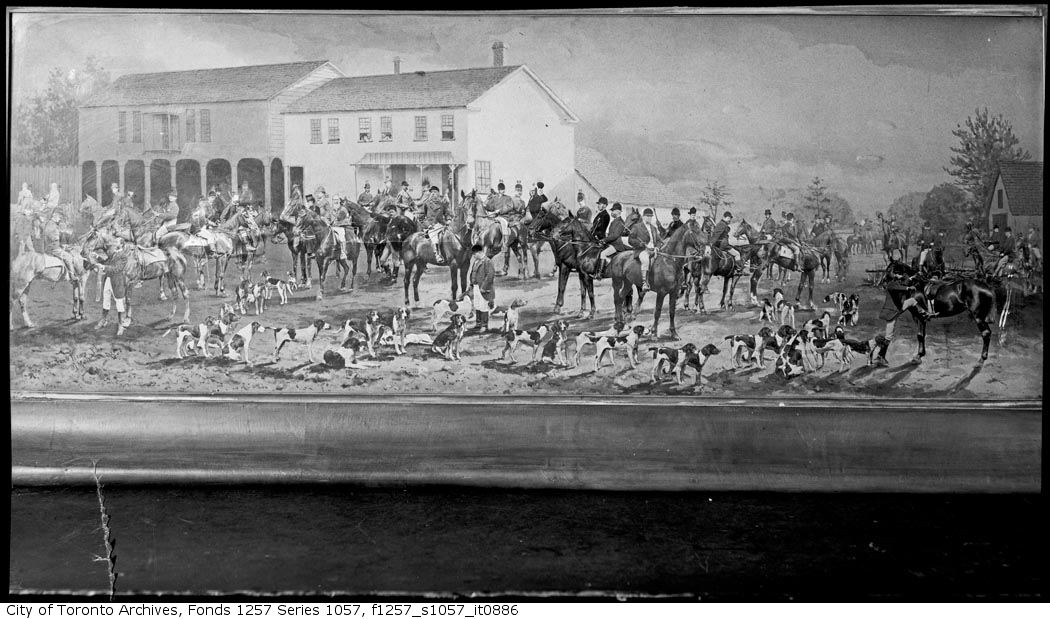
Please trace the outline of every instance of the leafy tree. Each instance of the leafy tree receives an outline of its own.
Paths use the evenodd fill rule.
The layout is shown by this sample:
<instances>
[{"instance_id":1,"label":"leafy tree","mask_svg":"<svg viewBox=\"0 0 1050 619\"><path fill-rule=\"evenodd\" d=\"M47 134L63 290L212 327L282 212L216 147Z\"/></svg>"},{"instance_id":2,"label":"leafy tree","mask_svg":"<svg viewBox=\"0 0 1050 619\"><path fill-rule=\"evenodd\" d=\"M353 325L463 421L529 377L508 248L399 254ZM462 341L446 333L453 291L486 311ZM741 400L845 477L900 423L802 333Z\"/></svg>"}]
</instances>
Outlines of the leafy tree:
<instances>
[{"instance_id":1,"label":"leafy tree","mask_svg":"<svg viewBox=\"0 0 1050 619\"><path fill-rule=\"evenodd\" d=\"M721 217L721 212L733 205L733 201L729 199L731 195L726 186L716 181L709 181L704 190L701 191L700 202L707 207L712 218L717 222Z\"/></svg>"},{"instance_id":2,"label":"leafy tree","mask_svg":"<svg viewBox=\"0 0 1050 619\"><path fill-rule=\"evenodd\" d=\"M962 225L970 211L971 205L968 194L951 183L944 183L934 187L926 195L919 209L923 220L929 221L932 227L936 230L952 231L957 228L961 229Z\"/></svg>"},{"instance_id":3,"label":"leafy tree","mask_svg":"<svg viewBox=\"0 0 1050 619\"><path fill-rule=\"evenodd\" d=\"M902 230L913 229L920 229L922 224L922 219L921 208L927 194L922 192L912 192L896 198L883 217L888 221L892 218L896 219Z\"/></svg>"},{"instance_id":4,"label":"leafy tree","mask_svg":"<svg viewBox=\"0 0 1050 619\"><path fill-rule=\"evenodd\" d=\"M848 201L834 193L828 193L829 204L826 210L832 215L832 224L835 226L852 226L855 221L855 217L851 206Z\"/></svg>"},{"instance_id":5,"label":"leafy tree","mask_svg":"<svg viewBox=\"0 0 1050 619\"><path fill-rule=\"evenodd\" d=\"M1012 125L1000 115L992 117L986 109L976 109L974 117L968 117L964 126L960 125L951 133L959 140L959 145L950 148L955 155L950 158L950 166L943 169L955 179L954 184L970 193L968 213L973 216L986 217L985 207L995 182L999 164L1003 161L1023 161L1031 158L1030 152L1016 147L1020 140L1013 134Z\"/></svg>"},{"instance_id":6,"label":"leafy tree","mask_svg":"<svg viewBox=\"0 0 1050 619\"><path fill-rule=\"evenodd\" d=\"M822 179L815 177L807 188L801 202L800 206L806 216L806 221L812 221L822 218L829 213L832 200L828 193L827 187Z\"/></svg>"},{"instance_id":7,"label":"leafy tree","mask_svg":"<svg viewBox=\"0 0 1050 619\"><path fill-rule=\"evenodd\" d=\"M12 149L15 162L33 165L69 165L77 163L78 151L78 106L96 91L107 87L110 82L109 73L101 67L93 57L88 57L82 69L64 70L60 68L52 68L44 89L18 105L13 124Z\"/></svg>"}]
</instances>

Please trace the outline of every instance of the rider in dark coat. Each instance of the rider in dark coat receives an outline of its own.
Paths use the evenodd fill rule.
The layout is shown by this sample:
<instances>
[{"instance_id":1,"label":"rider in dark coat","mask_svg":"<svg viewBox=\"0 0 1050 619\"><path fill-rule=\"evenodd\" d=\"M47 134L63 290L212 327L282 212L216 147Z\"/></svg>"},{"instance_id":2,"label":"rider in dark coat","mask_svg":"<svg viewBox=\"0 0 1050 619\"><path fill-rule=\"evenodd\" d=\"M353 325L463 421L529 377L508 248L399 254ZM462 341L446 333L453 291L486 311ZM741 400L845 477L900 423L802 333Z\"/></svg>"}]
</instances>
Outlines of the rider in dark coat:
<instances>
[{"instance_id":1,"label":"rider in dark coat","mask_svg":"<svg viewBox=\"0 0 1050 619\"><path fill-rule=\"evenodd\" d=\"M604 197L600 197L597 201L598 212L594 215L591 231L591 236L596 240L601 241L605 236L606 231L609 226L611 219L610 214L607 210L608 200Z\"/></svg>"},{"instance_id":2,"label":"rider in dark coat","mask_svg":"<svg viewBox=\"0 0 1050 619\"><path fill-rule=\"evenodd\" d=\"M760 229L760 235L765 239L772 239L776 234L778 225L772 216L772 212L770 209L766 209L764 213L765 217Z\"/></svg>"},{"instance_id":3,"label":"rider in dark coat","mask_svg":"<svg viewBox=\"0 0 1050 619\"><path fill-rule=\"evenodd\" d=\"M531 219L536 219L543 208L543 204L549 199L543 194L544 186L544 182L538 181L526 207Z\"/></svg>"},{"instance_id":4,"label":"rider in dark coat","mask_svg":"<svg viewBox=\"0 0 1050 619\"><path fill-rule=\"evenodd\" d=\"M685 224L680 219L680 210L676 207L671 210L672 221L668 225L664 234L664 238L670 238L677 229Z\"/></svg>"},{"instance_id":5,"label":"rider in dark coat","mask_svg":"<svg viewBox=\"0 0 1050 619\"><path fill-rule=\"evenodd\" d=\"M730 225L733 219L732 213L726 211L723 215L723 219L716 224L712 232L711 239L711 245L733 256L737 271L741 272L749 267L747 264L741 262L741 257L739 251L730 245L729 241L730 233Z\"/></svg>"}]
</instances>

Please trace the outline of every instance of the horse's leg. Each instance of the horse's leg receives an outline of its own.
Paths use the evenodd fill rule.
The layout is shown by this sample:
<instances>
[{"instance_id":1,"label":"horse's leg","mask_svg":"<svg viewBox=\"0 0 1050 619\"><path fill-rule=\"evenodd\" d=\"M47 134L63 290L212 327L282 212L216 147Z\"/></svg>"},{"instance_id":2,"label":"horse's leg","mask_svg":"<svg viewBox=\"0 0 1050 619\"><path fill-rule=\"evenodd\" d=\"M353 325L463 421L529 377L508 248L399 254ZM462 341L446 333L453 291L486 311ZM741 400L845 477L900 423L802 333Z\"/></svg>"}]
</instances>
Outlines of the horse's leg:
<instances>
[{"instance_id":1,"label":"horse's leg","mask_svg":"<svg viewBox=\"0 0 1050 619\"><path fill-rule=\"evenodd\" d=\"M723 276L723 290L719 306L720 310L726 310L727 308L726 303L729 285L730 277Z\"/></svg>"},{"instance_id":2,"label":"horse's leg","mask_svg":"<svg viewBox=\"0 0 1050 619\"><path fill-rule=\"evenodd\" d=\"M469 259L468 257L466 264L461 264L459 267L461 290L465 293L469 290L469 285L468 281L469 275Z\"/></svg>"},{"instance_id":3,"label":"horse's leg","mask_svg":"<svg viewBox=\"0 0 1050 619\"><path fill-rule=\"evenodd\" d=\"M352 268L350 280L350 290L354 291L355 287L356 277L358 267L359 251L353 255L352 262Z\"/></svg>"},{"instance_id":4,"label":"horse's leg","mask_svg":"<svg viewBox=\"0 0 1050 619\"><path fill-rule=\"evenodd\" d=\"M323 301L324 287L328 267L330 262L323 254L323 252L319 251L315 255L318 271L318 289L315 298L316 301Z\"/></svg>"},{"instance_id":5,"label":"horse's leg","mask_svg":"<svg viewBox=\"0 0 1050 619\"><path fill-rule=\"evenodd\" d=\"M706 314L706 309L703 298L703 292L707 287L712 276L712 274L705 268L702 273L696 286L697 290L696 295L697 312L701 314Z\"/></svg>"},{"instance_id":6,"label":"horse's leg","mask_svg":"<svg viewBox=\"0 0 1050 619\"><path fill-rule=\"evenodd\" d=\"M665 294L657 291L656 298L652 330L652 334L653 338L658 337L659 318L663 308L664 298ZM672 324L671 334L675 336Z\"/></svg>"},{"instance_id":7,"label":"horse's leg","mask_svg":"<svg viewBox=\"0 0 1050 619\"><path fill-rule=\"evenodd\" d=\"M559 313L564 303L564 295L567 285L567 281L570 271L569 267L563 264L559 267L558 290L555 305L555 311Z\"/></svg>"},{"instance_id":8,"label":"horse's leg","mask_svg":"<svg viewBox=\"0 0 1050 619\"><path fill-rule=\"evenodd\" d=\"M622 322L624 319L622 286L618 286L615 280L614 280L612 288L613 288L614 311L615 321Z\"/></svg>"},{"instance_id":9,"label":"horse's leg","mask_svg":"<svg viewBox=\"0 0 1050 619\"><path fill-rule=\"evenodd\" d=\"M31 284L27 284L18 295L17 297L24 324L26 328L34 328L35 325L30 318L28 311L28 291Z\"/></svg>"},{"instance_id":10,"label":"horse's leg","mask_svg":"<svg viewBox=\"0 0 1050 619\"><path fill-rule=\"evenodd\" d=\"M587 304L587 293L585 280L587 276L582 270L578 270L578 274L580 293L580 309L579 316L582 317L586 314Z\"/></svg>"},{"instance_id":11,"label":"horse's leg","mask_svg":"<svg viewBox=\"0 0 1050 619\"><path fill-rule=\"evenodd\" d=\"M404 302L405 306L409 306L410 304L409 290L410 286L410 281L412 269L412 262L406 262L405 270L404 283L403 281L404 289Z\"/></svg>"}]
</instances>

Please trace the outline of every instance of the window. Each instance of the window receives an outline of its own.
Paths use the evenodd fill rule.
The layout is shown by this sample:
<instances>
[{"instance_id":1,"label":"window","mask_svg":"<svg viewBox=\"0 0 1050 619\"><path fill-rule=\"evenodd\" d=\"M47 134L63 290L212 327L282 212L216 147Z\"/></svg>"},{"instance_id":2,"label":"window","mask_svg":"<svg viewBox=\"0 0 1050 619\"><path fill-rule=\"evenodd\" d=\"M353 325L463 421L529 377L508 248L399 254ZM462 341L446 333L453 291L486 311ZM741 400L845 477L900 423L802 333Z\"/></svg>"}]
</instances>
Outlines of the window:
<instances>
[{"instance_id":1,"label":"window","mask_svg":"<svg viewBox=\"0 0 1050 619\"><path fill-rule=\"evenodd\" d=\"M427 141L427 120L426 116L415 116L415 134L414 141Z\"/></svg>"},{"instance_id":2,"label":"window","mask_svg":"<svg viewBox=\"0 0 1050 619\"><path fill-rule=\"evenodd\" d=\"M380 118L381 122L381 134L380 141L392 141L392 117L388 116L384 116Z\"/></svg>"},{"instance_id":3,"label":"window","mask_svg":"<svg viewBox=\"0 0 1050 619\"><path fill-rule=\"evenodd\" d=\"M339 127L339 120L336 118L330 118L328 121L328 143L332 144L340 142Z\"/></svg>"},{"instance_id":4,"label":"window","mask_svg":"<svg viewBox=\"0 0 1050 619\"><path fill-rule=\"evenodd\" d=\"M359 142L372 142L372 132L371 117L359 117Z\"/></svg>"},{"instance_id":5,"label":"window","mask_svg":"<svg viewBox=\"0 0 1050 619\"><path fill-rule=\"evenodd\" d=\"M321 119L310 119L310 144L322 144L321 125Z\"/></svg>"},{"instance_id":6,"label":"window","mask_svg":"<svg viewBox=\"0 0 1050 619\"><path fill-rule=\"evenodd\" d=\"M192 109L186 109L186 142L196 142L196 126L195 111Z\"/></svg>"},{"instance_id":7,"label":"window","mask_svg":"<svg viewBox=\"0 0 1050 619\"><path fill-rule=\"evenodd\" d=\"M476 181L475 188L480 192L487 192L489 187L491 187L491 162L487 161L475 161L476 175Z\"/></svg>"},{"instance_id":8,"label":"window","mask_svg":"<svg viewBox=\"0 0 1050 619\"><path fill-rule=\"evenodd\" d=\"M146 120L148 124L144 136L145 140L144 149L148 151L163 150L181 150L182 144L180 139L180 119L177 115L161 114L149 114Z\"/></svg>"},{"instance_id":9,"label":"window","mask_svg":"<svg viewBox=\"0 0 1050 619\"><path fill-rule=\"evenodd\" d=\"M200 112L200 142L210 142L211 135L210 114L210 110L206 109L202 109Z\"/></svg>"},{"instance_id":10,"label":"window","mask_svg":"<svg viewBox=\"0 0 1050 619\"><path fill-rule=\"evenodd\" d=\"M454 124L454 114L443 114L441 117L441 127L442 135L441 139L444 141L451 141L455 139Z\"/></svg>"},{"instance_id":11,"label":"window","mask_svg":"<svg viewBox=\"0 0 1050 619\"><path fill-rule=\"evenodd\" d=\"M1004 208L1004 191L1000 188L997 192L997 205L1000 210Z\"/></svg>"},{"instance_id":12,"label":"window","mask_svg":"<svg viewBox=\"0 0 1050 619\"><path fill-rule=\"evenodd\" d=\"M126 120L126 112L118 112L118 143L124 143L127 141Z\"/></svg>"},{"instance_id":13,"label":"window","mask_svg":"<svg viewBox=\"0 0 1050 619\"><path fill-rule=\"evenodd\" d=\"M142 143L142 118L141 113L136 111L137 112L133 112L133 132L132 143Z\"/></svg>"}]
</instances>

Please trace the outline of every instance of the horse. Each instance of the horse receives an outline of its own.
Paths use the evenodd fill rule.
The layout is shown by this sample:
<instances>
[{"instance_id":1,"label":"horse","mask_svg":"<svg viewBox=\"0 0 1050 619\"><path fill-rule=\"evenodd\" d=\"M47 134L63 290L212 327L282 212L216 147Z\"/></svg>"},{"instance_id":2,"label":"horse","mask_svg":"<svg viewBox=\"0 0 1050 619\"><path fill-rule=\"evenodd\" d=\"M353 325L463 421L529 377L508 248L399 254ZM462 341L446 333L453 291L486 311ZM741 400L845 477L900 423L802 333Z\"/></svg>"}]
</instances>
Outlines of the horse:
<instances>
[{"instance_id":1,"label":"horse","mask_svg":"<svg viewBox=\"0 0 1050 619\"><path fill-rule=\"evenodd\" d=\"M696 291L696 312L706 314L703 297L713 276L723 277L723 289L719 307L721 310L732 309L735 286L744 273L737 273L736 260L726 251L706 243L708 237L703 237L706 245L701 256L691 262L696 267L693 273L694 287ZM735 247L745 259L749 260L756 269L761 267L761 259L757 251L761 246L748 235L758 235L746 219L741 221L733 239L747 238L749 244ZM686 310L691 309L687 294Z\"/></svg>"},{"instance_id":2,"label":"horse","mask_svg":"<svg viewBox=\"0 0 1050 619\"><path fill-rule=\"evenodd\" d=\"M977 326L982 338L982 352L975 369L980 368L987 359L991 332L989 323L997 306L1003 308L1000 313L1000 344L1005 340L1005 321L1009 302L1006 288L982 279L972 278L937 280L927 280L907 264L894 260L887 267L884 282L899 281L906 285L897 287L887 287L887 292L898 311L890 320L894 320L904 312L910 312L918 328L917 336L918 350L912 360L912 364L920 364L926 353L925 343L927 323L938 318L946 318L966 312ZM932 298L934 316L920 313L917 308L927 308Z\"/></svg>"},{"instance_id":3,"label":"horse","mask_svg":"<svg viewBox=\"0 0 1050 619\"><path fill-rule=\"evenodd\" d=\"M414 221L409 221L402 216L392 218L388 226L388 244L405 266L404 283L405 306L410 304L409 289L411 283L414 301L420 302L418 287L426 264L448 266L451 280L451 298L458 301L461 292L465 295L468 291L468 279L471 260L471 222L469 217L477 205L476 189L468 195L461 191L461 203L454 208L451 222L438 235L446 262L438 263L435 241L427 238L425 233L417 231Z\"/></svg>"},{"instance_id":4,"label":"horse","mask_svg":"<svg viewBox=\"0 0 1050 619\"><path fill-rule=\"evenodd\" d=\"M172 295L172 309L167 319L173 320L177 312L177 304L180 296L185 302L183 322L188 322L190 313L189 295L184 280L187 261L183 253L174 247L155 247L149 248L133 245L126 249L128 256L125 271L127 282L126 292L127 320L131 320L132 304L132 291L139 282L158 279L162 288L166 285ZM123 238L111 234L104 230L91 229L81 251L83 257L93 264L97 264L98 254L110 255ZM101 301L104 277L100 273L98 291L96 302Z\"/></svg>"},{"instance_id":5,"label":"horse","mask_svg":"<svg viewBox=\"0 0 1050 619\"><path fill-rule=\"evenodd\" d=\"M763 270L760 266L764 259L771 264L775 264L783 270L800 272L799 283L794 304L798 305L801 299L803 289L807 289L809 293L808 302L809 309L814 309L813 301L815 274L816 269L821 266L821 256L814 248L802 246L790 256L783 255L783 246L778 240L757 242L761 249L752 252L751 260L753 264L758 260L759 268L754 268L751 276L750 293L750 300L753 305L758 305L757 290ZM745 228L743 224L737 235L743 233L748 235L753 249L757 243L750 236L754 232L749 225Z\"/></svg>"},{"instance_id":6,"label":"horse","mask_svg":"<svg viewBox=\"0 0 1050 619\"><path fill-rule=\"evenodd\" d=\"M694 255L702 252L703 246L699 231L687 224L678 228L661 246L651 260L649 283L653 292L657 295L652 332L654 337L658 336L659 320L665 296L670 296L669 308L670 336L678 338L675 323L675 310L685 264ZM611 275L616 316L616 321L630 322L633 313L632 286L638 290L638 307L640 308L645 294L641 288L641 270L636 251L624 251L614 255L608 266L608 271Z\"/></svg>"},{"instance_id":7,"label":"horse","mask_svg":"<svg viewBox=\"0 0 1050 619\"><path fill-rule=\"evenodd\" d=\"M884 221L882 225L883 230L882 247L888 262L895 261L903 261L907 259L908 245L906 237L898 231L894 233Z\"/></svg>"},{"instance_id":8,"label":"horse","mask_svg":"<svg viewBox=\"0 0 1050 619\"><path fill-rule=\"evenodd\" d=\"M836 281L844 281L848 267L848 256L849 252L846 244L834 231L829 229L816 236L813 240L813 244L820 257L820 267L822 271L821 283L831 283L830 271L833 257L836 263Z\"/></svg>"},{"instance_id":9,"label":"horse","mask_svg":"<svg viewBox=\"0 0 1050 619\"><path fill-rule=\"evenodd\" d=\"M316 297L317 302L323 300L324 286L328 268L333 261L337 264L337 272L342 274L339 291L346 291L347 276L351 276L349 290L353 291L361 245L357 235L350 229L345 230L347 256L353 268L340 255L339 243L330 225L322 217L307 208L300 217L296 226L301 236L301 250L315 258L319 275L319 285ZM309 283L309 264L307 270L307 280Z\"/></svg>"},{"instance_id":10,"label":"horse","mask_svg":"<svg viewBox=\"0 0 1050 619\"><path fill-rule=\"evenodd\" d=\"M384 227L377 216L362 205L348 199L341 199L341 203L348 211L355 234L364 246L366 255L366 275L370 275L373 258L378 258L381 252L382 238Z\"/></svg>"},{"instance_id":11,"label":"horse","mask_svg":"<svg viewBox=\"0 0 1050 619\"><path fill-rule=\"evenodd\" d=\"M542 279L539 270L539 256L545 243L550 243L552 252L555 251L553 241L549 238L535 238L527 237L526 244L534 270L533 279ZM545 213L553 213L559 220L563 220L570 215L567 207L556 198L548 205L541 206L540 213L535 219L537 219ZM526 233L534 218L527 211L524 221Z\"/></svg>"},{"instance_id":12,"label":"horse","mask_svg":"<svg viewBox=\"0 0 1050 619\"><path fill-rule=\"evenodd\" d=\"M491 259L506 249L503 271L497 271L495 275L505 275L509 273L509 264L512 251L517 260L519 267L519 278L524 281L527 276L528 244L525 224L518 222L509 224L509 237L504 239L501 226L494 216L486 212L479 213L480 202L476 202L472 214L474 221L472 236L472 242L483 246L487 256Z\"/></svg>"},{"instance_id":13,"label":"horse","mask_svg":"<svg viewBox=\"0 0 1050 619\"><path fill-rule=\"evenodd\" d=\"M578 273L580 285L581 305L579 315L593 319L596 311L594 296L594 277L601 247L592 237L587 227L578 219L570 216L563 219L558 216L559 209L545 209L531 221L527 229L528 238L550 241L559 275L558 293L555 303L555 310L560 311L564 303L564 295L569 275L573 270ZM587 311L588 299L590 304L589 315Z\"/></svg>"},{"instance_id":14,"label":"horse","mask_svg":"<svg viewBox=\"0 0 1050 619\"><path fill-rule=\"evenodd\" d=\"M72 257L74 272L70 273L61 259L34 250L29 238L23 238L19 244L18 253L12 261L10 273L9 326L13 330L13 307L17 299L25 327L32 329L35 325L28 314L28 291L32 282L39 279L55 283L66 280L70 282L72 287L73 321L84 320L84 297L86 293L87 280L92 268L77 246L67 248Z\"/></svg>"}]
</instances>

